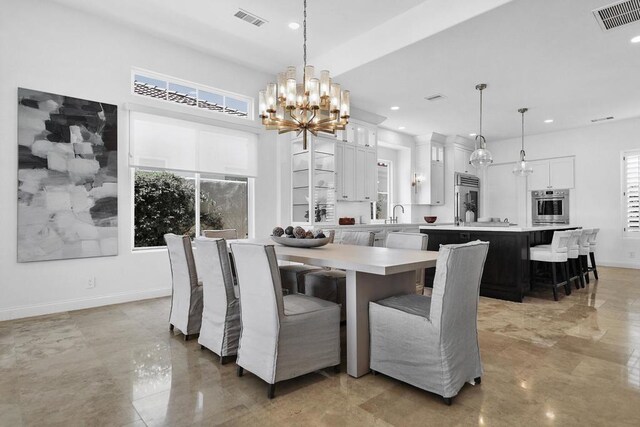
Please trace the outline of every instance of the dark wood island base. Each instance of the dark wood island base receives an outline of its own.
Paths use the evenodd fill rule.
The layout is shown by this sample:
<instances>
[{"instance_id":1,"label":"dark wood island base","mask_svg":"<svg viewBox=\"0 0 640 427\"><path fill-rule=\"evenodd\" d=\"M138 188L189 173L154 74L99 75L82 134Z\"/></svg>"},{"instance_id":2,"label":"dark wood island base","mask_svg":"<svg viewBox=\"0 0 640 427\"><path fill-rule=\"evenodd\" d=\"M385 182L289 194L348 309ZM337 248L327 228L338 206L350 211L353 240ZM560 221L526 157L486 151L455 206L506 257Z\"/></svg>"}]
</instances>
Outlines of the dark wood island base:
<instances>
[{"instance_id":1,"label":"dark wood island base","mask_svg":"<svg viewBox=\"0 0 640 427\"><path fill-rule=\"evenodd\" d=\"M518 302L522 302L525 295L530 290L531 276L529 249L532 246L551 243L554 231L574 229L578 227L566 226L532 227L481 227L463 227L447 226L421 227L420 233L428 234L428 250L437 251L442 244L457 244L478 240L490 242L480 289L481 296ZM432 287L436 268L426 269L425 280L425 286Z\"/></svg>"}]
</instances>

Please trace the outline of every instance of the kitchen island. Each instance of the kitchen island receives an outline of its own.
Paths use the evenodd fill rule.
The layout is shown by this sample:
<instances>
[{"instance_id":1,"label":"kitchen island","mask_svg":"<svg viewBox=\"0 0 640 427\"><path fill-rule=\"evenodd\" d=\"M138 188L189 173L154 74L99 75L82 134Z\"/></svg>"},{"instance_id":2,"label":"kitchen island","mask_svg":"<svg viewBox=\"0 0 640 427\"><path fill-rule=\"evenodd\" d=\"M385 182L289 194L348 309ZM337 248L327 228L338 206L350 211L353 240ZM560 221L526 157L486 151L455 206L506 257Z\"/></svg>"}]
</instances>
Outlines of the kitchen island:
<instances>
[{"instance_id":1,"label":"kitchen island","mask_svg":"<svg viewBox=\"0 0 640 427\"><path fill-rule=\"evenodd\" d=\"M478 240L490 242L480 289L480 295L500 299L521 302L530 288L531 277L529 251L530 246L551 243L554 231L574 229L579 227L568 225L538 226L533 227L505 226L484 226L424 225L419 228L421 233L429 234L428 249L436 252L441 244L455 244ZM425 285L432 286L435 272L434 268L426 270Z\"/></svg>"}]
</instances>

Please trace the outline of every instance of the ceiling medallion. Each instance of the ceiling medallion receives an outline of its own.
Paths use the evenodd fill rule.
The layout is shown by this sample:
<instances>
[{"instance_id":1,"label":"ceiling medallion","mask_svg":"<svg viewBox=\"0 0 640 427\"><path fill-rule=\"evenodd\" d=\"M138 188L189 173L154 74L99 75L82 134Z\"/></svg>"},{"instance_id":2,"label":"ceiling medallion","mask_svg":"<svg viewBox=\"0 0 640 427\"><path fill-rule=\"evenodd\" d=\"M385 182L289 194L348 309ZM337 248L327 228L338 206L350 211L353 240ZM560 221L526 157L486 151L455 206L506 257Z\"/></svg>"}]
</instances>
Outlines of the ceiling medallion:
<instances>
[{"instance_id":1,"label":"ceiling medallion","mask_svg":"<svg viewBox=\"0 0 640 427\"><path fill-rule=\"evenodd\" d=\"M303 135L303 148L307 150L307 132L311 132L315 137L321 132L335 135L337 130L344 130L350 116L350 91L341 89L340 84L332 83L329 71L322 69L319 79L314 77L314 67L307 64L307 0L304 1L303 40L303 78L301 84L296 81L296 67L290 66L286 71L277 75L277 83L269 83L265 91L259 91L259 110L263 125L268 130L276 130L281 134L289 132L295 132Z\"/></svg>"}]
</instances>

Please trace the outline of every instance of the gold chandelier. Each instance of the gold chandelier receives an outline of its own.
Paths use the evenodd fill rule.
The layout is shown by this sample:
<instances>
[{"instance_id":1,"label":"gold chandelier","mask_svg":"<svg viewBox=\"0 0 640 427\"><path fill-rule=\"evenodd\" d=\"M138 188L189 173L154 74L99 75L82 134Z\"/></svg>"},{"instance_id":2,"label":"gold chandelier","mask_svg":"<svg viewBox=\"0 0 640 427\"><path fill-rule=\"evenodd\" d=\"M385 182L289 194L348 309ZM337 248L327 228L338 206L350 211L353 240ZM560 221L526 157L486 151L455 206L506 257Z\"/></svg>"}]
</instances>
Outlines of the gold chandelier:
<instances>
[{"instance_id":1,"label":"gold chandelier","mask_svg":"<svg viewBox=\"0 0 640 427\"><path fill-rule=\"evenodd\" d=\"M306 33L307 1L304 0L303 42L303 78L301 84L296 81L296 66L287 67L287 71L277 74L277 83L269 83L265 91L259 91L259 109L262 122L267 130L276 130L281 134L289 132L296 132L298 136L303 133L303 149L307 150L307 131L316 136L321 132L335 135L337 130L344 130L350 116L350 91L341 89L341 85L332 82L329 71L322 69L319 79L314 77L314 67L307 64Z\"/></svg>"}]
</instances>

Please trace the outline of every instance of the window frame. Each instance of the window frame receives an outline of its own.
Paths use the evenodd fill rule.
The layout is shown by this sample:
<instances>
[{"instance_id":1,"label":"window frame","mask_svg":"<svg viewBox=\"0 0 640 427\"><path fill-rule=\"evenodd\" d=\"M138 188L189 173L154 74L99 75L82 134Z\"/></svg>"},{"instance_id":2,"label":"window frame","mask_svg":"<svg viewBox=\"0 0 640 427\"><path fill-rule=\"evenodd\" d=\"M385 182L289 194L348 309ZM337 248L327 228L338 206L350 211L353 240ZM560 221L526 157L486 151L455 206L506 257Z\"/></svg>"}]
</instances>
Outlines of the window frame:
<instances>
[{"instance_id":1,"label":"window frame","mask_svg":"<svg viewBox=\"0 0 640 427\"><path fill-rule=\"evenodd\" d=\"M255 120L255 98L237 93L200 84L171 76L136 67L132 67L131 71L130 86L131 94L138 98L158 101L166 105L174 105L191 112L196 111L201 111L223 120L231 118L238 120L247 121L251 122ZM136 74L146 77L167 82L167 94L169 84L174 84L188 87L196 90L196 105L189 105L185 103L179 103L171 101L167 99L155 98L139 94L135 92L135 78ZM198 91L203 91L222 96L225 100L224 104L223 111L214 111L204 108L198 107L199 99L197 95ZM225 113L226 101L227 97L240 101L247 102L247 116L241 116Z\"/></svg>"},{"instance_id":2,"label":"window frame","mask_svg":"<svg viewBox=\"0 0 640 427\"><path fill-rule=\"evenodd\" d=\"M220 178L211 178L215 175L190 171L150 167L129 167L131 212L130 243L132 252L157 251L166 249L166 245L160 246L135 247L135 175L136 171L153 171L175 173L192 173L195 185L195 199L196 203L195 210L195 229L199 234L200 230L200 195L201 175L205 175L204 180L215 180ZM251 177L240 177L246 179L247 187L247 194L248 238L251 239L255 237L255 199L254 194L255 178Z\"/></svg>"},{"instance_id":3,"label":"window frame","mask_svg":"<svg viewBox=\"0 0 640 427\"><path fill-rule=\"evenodd\" d=\"M640 162L640 149L630 150L622 151L620 156L621 166L621 215L623 239L640 240L640 230L634 231L627 230L628 218L628 205L627 192L628 188L627 177L627 162L626 158L630 156L638 156ZM640 179L640 172L639 177Z\"/></svg>"}]
</instances>

